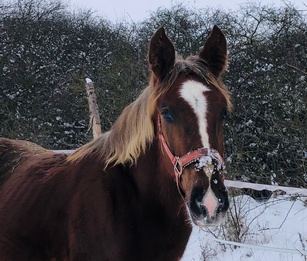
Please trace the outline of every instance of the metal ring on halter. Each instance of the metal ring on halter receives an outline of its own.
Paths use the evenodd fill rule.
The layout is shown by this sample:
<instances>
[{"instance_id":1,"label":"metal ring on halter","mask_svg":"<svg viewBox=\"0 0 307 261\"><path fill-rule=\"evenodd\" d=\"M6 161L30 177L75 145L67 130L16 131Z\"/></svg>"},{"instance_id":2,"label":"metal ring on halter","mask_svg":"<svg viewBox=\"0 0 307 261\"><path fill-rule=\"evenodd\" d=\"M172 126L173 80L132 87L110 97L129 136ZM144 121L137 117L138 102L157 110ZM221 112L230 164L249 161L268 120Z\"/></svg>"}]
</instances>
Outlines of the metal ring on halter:
<instances>
[{"instance_id":1,"label":"metal ring on halter","mask_svg":"<svg viewBox=\"0 0 307 261\"><path fill-rule=\"evenodd\" d=\"M181 161L180 162L180 157L176 156L175 157L174 170L178 173L179 177L181 176L183 169L183 167Z\"/></svg>"}]
</instances>

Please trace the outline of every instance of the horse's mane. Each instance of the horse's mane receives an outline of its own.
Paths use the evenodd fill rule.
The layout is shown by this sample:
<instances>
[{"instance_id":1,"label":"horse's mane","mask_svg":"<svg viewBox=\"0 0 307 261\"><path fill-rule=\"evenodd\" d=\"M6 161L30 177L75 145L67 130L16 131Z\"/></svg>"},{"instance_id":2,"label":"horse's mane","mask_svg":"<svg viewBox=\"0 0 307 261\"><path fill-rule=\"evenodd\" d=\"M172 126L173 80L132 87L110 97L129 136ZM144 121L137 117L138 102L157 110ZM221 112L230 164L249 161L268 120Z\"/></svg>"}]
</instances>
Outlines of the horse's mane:
<instances>
[{"instance_id":1,"label":"horse's mane","mask_svg":"<svg viewBox=\"0 0 307 261\"><path fill-rule=\"evenodd\" d=\"M224 84L209 72L204 61L197 57L192 56L187 59L177 58L173 68L162 82L158 82L152 72L149 86L146 87L142 93L136 100L126 107L109 131L78 149L68 157L68 161L73 162L80 161L88 155L94 154L105 162L105 168L109 165L126 164L135 164L140 155L145 152L146 148L151 144L155 136L154 129L154 124L153 117L155 112L157 99L169 90L180 74L185 71L191 71L195 73L209 84L218 89L224 96L226 100L228 110L232 109L229 93Z\"/></svg>"}]
</instances>

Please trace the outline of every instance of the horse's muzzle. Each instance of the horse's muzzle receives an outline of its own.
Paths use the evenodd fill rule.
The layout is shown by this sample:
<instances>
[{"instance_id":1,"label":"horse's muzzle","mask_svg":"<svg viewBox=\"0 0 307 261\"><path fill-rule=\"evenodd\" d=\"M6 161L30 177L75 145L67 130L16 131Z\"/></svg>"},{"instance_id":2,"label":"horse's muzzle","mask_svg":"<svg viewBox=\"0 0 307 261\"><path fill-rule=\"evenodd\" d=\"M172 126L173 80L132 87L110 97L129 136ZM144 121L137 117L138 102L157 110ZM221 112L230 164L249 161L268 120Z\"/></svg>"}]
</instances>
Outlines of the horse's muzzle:
<instances>
[{"instance_id":1,"label":"horse's muzzle","mask_svg":"<svg viewBox=\"0 0 307 261\"><path fill-rule=\"evenodd\" d=\"M228 195L226 189L223 184L222 188L214 189L214 190L210 187L205 191L198 188L193 188L190 198L190 209L192 221L198 226L216 226L220 224L225 214L228 209L229 205Z\"/></svg>"}]
</instances>

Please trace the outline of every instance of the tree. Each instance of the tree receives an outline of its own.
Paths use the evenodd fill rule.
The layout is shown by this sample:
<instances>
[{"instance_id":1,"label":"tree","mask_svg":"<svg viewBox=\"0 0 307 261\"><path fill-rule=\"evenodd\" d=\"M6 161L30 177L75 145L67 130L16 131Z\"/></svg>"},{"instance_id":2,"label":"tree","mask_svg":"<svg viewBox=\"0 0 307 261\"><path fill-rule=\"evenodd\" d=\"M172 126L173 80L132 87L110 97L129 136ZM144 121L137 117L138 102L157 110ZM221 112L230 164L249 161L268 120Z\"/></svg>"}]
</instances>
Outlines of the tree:
<instances>
[{"instance_id":1,"label":"tree","mask_svg":"<svg viewBox=\"0 0 307 261\"><path fill-rule=\"evenodd\" d=\"M235 111L230 122L231 126L228 144L233 173L241 179L257 182L268 183L277 183L283 185L306 186L307 178L301 174L306 173L306 157L304 160L304 151L307 147L306 133L302 130L306 129L306 83L304 69L306 65L306 47L307 40L306 21L303 15L291 7L276 9L252 5L245 8L245 15L236 22L246 26L245 30L240 30L242 37L239 44L233 47L227 79L227 83L231 88L236 106Z\"/></svg>"},{"instance_id":2,"label":"tree","mask_svg":"<svg viewBox=\"0 0 307 261\"><path fill-rule=\"evenodd\" d=\"M306 107L307 103L306 65L307 28L306 14L287 4L279 8L262 5L249 4L242 6L238 12L233 14L219 9L190 9L178 4L168 9L160 8L153 12L149 18L138 24L123 22L114 26L104 19L94 17L90 11L68 12L62 2L30 0L4 3L0 6L0 109L0 136L31 140L46 147L56 149L76 148L89 140L91 136L88 132L88 109L84 86L84 80L87 76L95 82L97 98L101 113L100 118L105 131L110 127L125 106L136 98L148 79L147 58L147 46L149 38L158 27L163 25L179 53L185 56L198 52L198 47L215 24L219 26L227 36L229 48L229 69L224 79L232 94L234 111L225 123L226 158L228 163L228 178L257 182L306 187L307 179L307 131Z\"/></svg>"},{"instance_id":3,"label":"tree","mask_svg":"<svg viewBox=\"0 0 307 261\"><path fill-rule=\"evenodd\" d=\"M98 87L103 87L100 94L107 93L108 89L119 90L119 84L111 80L120 71L114 61L119 57L124 61L131 60L129 55L130 45L123 36L114 32L105 20L97 20L88 12L81 12L73 14L67 12L62 4L55 2L29 0L25 1L18 1L10 7L4 8L0 18L1 34L0 47L1 51L0 62L2 73L0 81L1 111L1 135L7 137L31 140L44 146L55 149L60 148L74 148L85 143L89 138L87 122L88 110L84 86L84 78L90 76L95 82ZM112 116L111 108L103 115L103 119ZM101 99L107 99L106 95L100 95ZM119 97L117 90L114 97ZM109 100L107 104L113 104Z\"/></svg>"}]
</instances>

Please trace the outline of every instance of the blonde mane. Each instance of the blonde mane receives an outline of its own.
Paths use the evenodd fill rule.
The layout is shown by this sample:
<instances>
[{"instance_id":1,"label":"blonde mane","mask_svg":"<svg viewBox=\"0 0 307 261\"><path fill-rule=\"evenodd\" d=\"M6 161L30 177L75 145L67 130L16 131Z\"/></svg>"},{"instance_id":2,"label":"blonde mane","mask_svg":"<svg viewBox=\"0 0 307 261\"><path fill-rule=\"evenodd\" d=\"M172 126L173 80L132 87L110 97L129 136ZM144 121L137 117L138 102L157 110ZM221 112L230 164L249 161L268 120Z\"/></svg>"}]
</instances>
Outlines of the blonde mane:
<instances>
[{"instance_id":1,"label":"blonde mane","mask_svg":"<svg viewBox=\"0 0 307 261\"><path fill-rule=\"evenodd\" d=\"M79 161L87 155L94 153L99 157L105 160L106 165L113 164L122 164L128 162L133 165L141 153L145 151L147 145L151 143L154 137L154 126L152 121L152 117L154 113L155 105L153 102L155 101L154 94L154 87L148 86L138 98L124 109L122 113L112 126L110 130L99 137L80 148L68 157L68 161Z\"/></svg>"},{"instance_id":2,"label":"blonde mane","mask_svg":"<svg viewBox=\"0 0 307 261\"><path fill-rule=\"evenodd\" d=\"M152 73L150 84L135 101L125 108L110 130L99 137L78 149L68 157L68 161L73 162L80 161L88 155L92 155L93 153L105 162L106 166L110 165L125 164L135 164L141 153L144 153L155 137L153 117L156 109L156 105L158 98L169 90L176 80L181 72L186 71L191 71L195 73L211 85L218 89L224 96L226 100L229 112L232 107L228 90L223 83L214 77L207 69L204 62L198 58L192 57L186 60L178 58L173 68L169 74L162 82L158 82Z\"/></svg>"}]
</instances>

